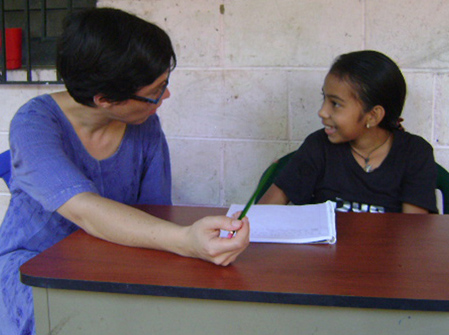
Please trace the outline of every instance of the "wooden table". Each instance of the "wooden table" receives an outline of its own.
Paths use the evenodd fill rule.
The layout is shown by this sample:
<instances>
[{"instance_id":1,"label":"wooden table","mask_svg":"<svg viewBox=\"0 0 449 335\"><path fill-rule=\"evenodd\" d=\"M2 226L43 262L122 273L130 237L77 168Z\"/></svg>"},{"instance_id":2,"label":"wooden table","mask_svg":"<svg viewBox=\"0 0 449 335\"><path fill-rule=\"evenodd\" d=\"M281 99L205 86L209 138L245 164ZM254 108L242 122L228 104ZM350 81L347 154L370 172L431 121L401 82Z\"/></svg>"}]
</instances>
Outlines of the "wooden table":
<instances>
[{"instance_id":1,"label":"wooden table","mask_svg":"<svg viewBox=\"0 0 449 335\"><path fill-rule=\"evenodd\" d=\"M100 240L78 231L21 266L22 283L33 286L37 334L119 334L381 334L449 334L449 216L444 215L337 213L337 243L333 245L253 244L229 267L220 267L200 260L182 257L165 252L120 246ZM139 208L160 217L182 224L187 224L206 215L224 214L227 209L219 208L169 206L140 206Z\"/></svg>"}]
</instances>

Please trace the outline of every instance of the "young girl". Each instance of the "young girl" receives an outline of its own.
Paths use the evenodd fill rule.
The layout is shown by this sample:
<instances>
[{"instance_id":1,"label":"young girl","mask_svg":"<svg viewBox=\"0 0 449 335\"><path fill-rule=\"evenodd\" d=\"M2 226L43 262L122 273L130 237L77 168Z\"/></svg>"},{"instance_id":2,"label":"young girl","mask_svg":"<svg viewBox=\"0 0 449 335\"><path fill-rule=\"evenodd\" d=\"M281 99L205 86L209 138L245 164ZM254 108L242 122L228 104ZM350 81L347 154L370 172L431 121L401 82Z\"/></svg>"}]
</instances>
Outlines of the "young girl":
<instances>
[{"instance_id":1,"label":"young girl","mask_svg":"<svg viewBox=\"0 0 449 335\"><path fill-rule=\"evenodd\" d=\"M11 195L10 205L0 229L0 335L31 334L35 332L31 288L20 283L19 266L79 228L96 237L124 245L165 250L184 256L199 258L221 265L228 265L249 245L249 226L246 218L242 221L221 216L205 218L184 227L154 217L129 205L136 204L171 204L171 182L170 161L167 143L156 112L162 102L170 96L168 88L169 76L175 65L175 56L169 37L159 27L116 9L101 8L75 13L67 19L58 47L57 69L64 81L67 91L36 97L21 107L11 122L10 143L12 160ZM233 239L219 238L220 229L240 231Z\"/></svg>"},{"instance_id":2,"label":"young girl","mask_svg":"<svg viewBox=\"0 0 449 335\"><path fill-rule=\"evenodd\" d=\"M325 128L309 135L259 203L284 204L291 202L298 205L312 203L318 203L330 200L337 202L337 211L376 212L437 213L435 191L437 174L431 145L420 137L406 132L400 127L400 118L406 95L406 84L399 67L390 59L377 51L360 51L342 55L336 59L325 79L322 90L324 103L318 113Z\"/></svg>"}]
</instances>

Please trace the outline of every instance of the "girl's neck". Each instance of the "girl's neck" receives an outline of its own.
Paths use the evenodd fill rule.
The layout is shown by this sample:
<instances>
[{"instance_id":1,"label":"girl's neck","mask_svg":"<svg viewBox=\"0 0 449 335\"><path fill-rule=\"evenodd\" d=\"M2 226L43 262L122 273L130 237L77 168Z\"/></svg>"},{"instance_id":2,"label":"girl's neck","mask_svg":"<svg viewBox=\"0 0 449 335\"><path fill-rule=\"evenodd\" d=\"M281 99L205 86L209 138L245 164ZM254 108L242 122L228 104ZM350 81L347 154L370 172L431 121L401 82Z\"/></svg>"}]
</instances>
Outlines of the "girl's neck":
<instances>
[{"instance_id":1,"label":"girl's neck","mask_svg":"<svg viewBox=\"0 0 449 335\"><path fill-rule=\"evenodd\" d=\"M363 136L349 143L352 148L363 154L368 154L377 148L386 147L390 148L390 141L392 137L392 133L385 129L377 127L368 129Z\"/></svg>"},{"instance_id":2,"label":"girl's neck","mask_svg":"<svg viewBox=\"0 0 449 335\"><path fill-rule=\"evenodd\" d=\"M349 143L350 145L352 154L357 163L368 173L369 173L378 168L387 157L393 142L393 136L392 132L382 129L376 127L365 134L364 138L356 142L354 141Z\"/></svg>"}]
</instances>

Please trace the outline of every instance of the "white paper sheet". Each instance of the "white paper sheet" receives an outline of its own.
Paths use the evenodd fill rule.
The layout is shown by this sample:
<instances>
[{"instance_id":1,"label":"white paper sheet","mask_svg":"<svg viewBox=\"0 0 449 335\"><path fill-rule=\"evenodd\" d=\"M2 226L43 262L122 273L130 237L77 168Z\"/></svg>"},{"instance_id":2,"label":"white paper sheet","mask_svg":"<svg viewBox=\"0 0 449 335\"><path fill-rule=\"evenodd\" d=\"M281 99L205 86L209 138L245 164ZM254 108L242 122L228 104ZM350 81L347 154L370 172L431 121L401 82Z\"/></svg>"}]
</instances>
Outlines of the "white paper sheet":
<instances>
[{"instance_id":1,"label":"white paper sheet","mask_svg":"<svg viewBox=\"0 0 449 335\"><path fill-rule=\"evenodd\" d=\"M329 201L321 204L295 206L289 205L255 205L251 206L247 214L250 222L250 242L280 243L330 243L332 244L336 242L335 207L333 202ZM244 209L244 205L239 205L233 204L229 209L227 215L229 216ZM221 236L226 237L228 232L222 231Z\"/></svg>"}]
</instances>

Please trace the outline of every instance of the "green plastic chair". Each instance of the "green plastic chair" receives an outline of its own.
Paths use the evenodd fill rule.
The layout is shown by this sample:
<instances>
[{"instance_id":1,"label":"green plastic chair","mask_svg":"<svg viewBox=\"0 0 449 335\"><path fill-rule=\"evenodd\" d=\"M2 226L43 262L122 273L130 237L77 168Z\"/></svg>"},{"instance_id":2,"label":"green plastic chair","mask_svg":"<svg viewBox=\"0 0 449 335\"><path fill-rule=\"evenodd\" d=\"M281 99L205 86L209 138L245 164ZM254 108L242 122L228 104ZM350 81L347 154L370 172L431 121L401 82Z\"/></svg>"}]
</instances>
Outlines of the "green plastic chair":
<instances>
[{"instance_id":1,"label":"green plastic chair","mask_svg":"<svg viewBox=\"0 0 449 335\"><path fill-rule=\"evenodd\" d=\"M287 164L295 152L296 151L294 151L282 157L270 165L264 172L261 177L259 182L263 179L265 175L270 168L272 166L276 166L275 169L264 185L261 189L259 194L258 195L255 200L256 204L266 192L272 184L273 184L274 180L279 173Z\"/></svg>"},{"instance_id":2,"label":"green plastic chair","mask_svg":"<svg viewBox=\"0 0 449 335\"><path fill-rule=\"evenodd\" d=\"M437 178L436 189L440 190L442 195L442 210L443 214L449 214L449 173L447 170L437 163ZM286 165L289 161L295 152L295 151L282 157L271 165L276 165L275 170L268 180L255 200L255 203L257 203L269 188L273 184L274 180L279 173ZM260 180L262 180L268 169L268 167L263 174Z\"/></svg>"}]
</instances>

